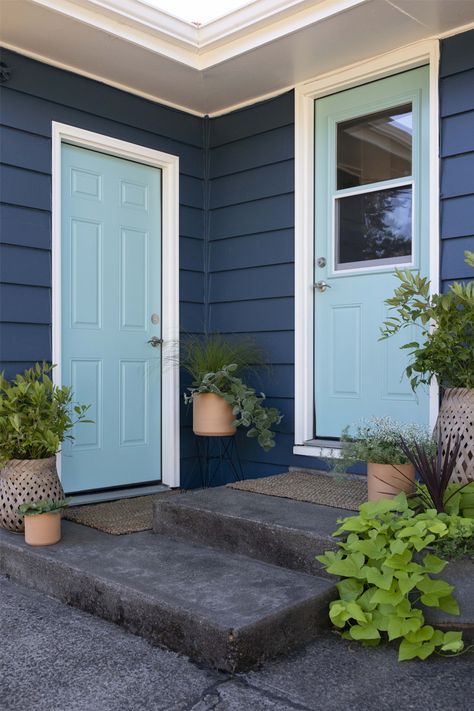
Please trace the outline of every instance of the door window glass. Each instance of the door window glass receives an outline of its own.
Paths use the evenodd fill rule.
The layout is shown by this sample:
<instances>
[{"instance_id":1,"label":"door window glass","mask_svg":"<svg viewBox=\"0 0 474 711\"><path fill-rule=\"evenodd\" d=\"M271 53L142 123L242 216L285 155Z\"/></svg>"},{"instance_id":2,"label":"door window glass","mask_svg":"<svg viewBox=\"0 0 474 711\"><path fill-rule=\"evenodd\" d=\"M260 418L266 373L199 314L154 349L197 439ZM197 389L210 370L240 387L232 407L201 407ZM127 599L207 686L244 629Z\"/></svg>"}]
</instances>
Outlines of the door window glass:
<instances>
[{"instance_id":1,"label":"door window glass","mask_svg":"<svg viewBox=\"0 0 474 711\"><path fill-rule=\"evenodd\" d=\"M405 186L379 190L347 196L336 199L336 232L337 236L336 253L336 269L347 268L376 264L409 262L411 257L412 215L412 186Z\"/></svg>"},{"instance_id":2,"label":"door window glass","mask_svg":"<svg viewBox=\"0 0 474 711\"><path fill-rule=\"evenodd\" d=\"M335 255L335 270L343 270L406 263L410 263L412 256L412 204L413 200L412 161L412 106L410 102L399 106L338 123L336 134L336 189L334 197Z\"/></svg>"},{"instance_id":3,"label":"door window glass","mask_svg":"<svg viewBox=\"0 0 474 711\"><path fill-rule=\"evenodd\" d=\"M393 109L389 109L362 117L339 123L337 127L337 189L340 190L377 182L410 176L412 172L412 114L411 103Z\"/></svg>"}]
</instances>

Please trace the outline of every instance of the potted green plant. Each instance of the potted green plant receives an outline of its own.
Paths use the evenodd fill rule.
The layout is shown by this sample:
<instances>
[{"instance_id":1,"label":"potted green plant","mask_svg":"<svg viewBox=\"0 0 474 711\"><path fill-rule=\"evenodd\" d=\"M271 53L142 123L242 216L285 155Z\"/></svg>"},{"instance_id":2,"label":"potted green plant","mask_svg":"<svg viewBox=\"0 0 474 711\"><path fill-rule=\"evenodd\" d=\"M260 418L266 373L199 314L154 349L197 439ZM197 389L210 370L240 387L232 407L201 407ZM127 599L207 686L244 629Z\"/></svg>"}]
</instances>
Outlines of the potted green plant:
<instances>
[{"instance_id":1,"label":"potted green plant","mask_svg":"<svg viewBox=\"0 0 474 711\"><path fill-rule=\"evenodd\" d=\"M436 430L440 433L443 450L447 445L448 439L459 433L461 444L454 474L459 483L474 478L474 279L464 283L454 282L444 294L430 294L430 281L408 270L395 270L400 283L393 296L385 302L395 314L386 319L381 330L381 339L385 339L414 324L420 328L420 339L405 344L401 347L409 351L409 362L406 373L414 390L422 384L429 384L435 377L443 394ZM474 268L474 253L465 251L466 263Z\"/></svg>"},{"instance_id":2,"label":"potted green plant","mask_svg":"<svg viewBox=\"0 0 474 711\"><path fill-rule=\"evenodd\" d=\"M184 402L193 404L193 430L197 435L214 436L232 436L238 427L248 428L247 436L256 438L263 449L267 450L274 446L274 433L270 428L281 421L282 416L276 408L262 406L266 395L256 393L255 389L245 384L239 376L264 362L262 350L250 339L229 339L219 334L213 334L201 338L195 337L186 337L181 345L181 366L193 378Z\"/></svg>"},{"instance_id":3,"label":"potted green plant","mask_svg":"<svg viewBox=\"0 0 474 711\"><path fill-rule=\"evenodd\" d=\"M402 491L408 494L413 493L415 484L415 469L403 447L402 442L407 443L410 448L420 444L430 451L436 446L427 429L418 425L399 423L387 417L385 418L373 418L358 425L353 436L346 427L341 436L341 458L338 464L338 469L345 469L358 461L367 461L368 500L373 501L385 498L392 498Z\"/></svg>"},{"instance_id":4,"label":"potted green plant","mask_svg":"<svg viewBox=\"0 0 474 711\"><path fill-rule=\"evenodd\" d=\"M35 546L44 546L56 544L61 540L61 516L62 512L68 505L68 500L41 500L25 503L19 506L18 513L24 518L25 528L25 542L30 545Z\"/></svg>"},{"instance_id":5,"label":"potted green plant","mask_svg":"<svg viewBox=\"0 0 474 711\"><path fill-rule=\"evenodd\" d=\"M64 499L64 494L56 469L56 455L64 439L73 439L71 432L74 425L80 422L88 422L85 417L88 406L73 404L71 389L65 386L61 387L54 384L49 376L52 366L36 364L34 368L27 370L10 382L0 373L0 526L21 533L24 529L23 517L17 512L20 505L31 501Z\"/></svg>"}]
</instances>

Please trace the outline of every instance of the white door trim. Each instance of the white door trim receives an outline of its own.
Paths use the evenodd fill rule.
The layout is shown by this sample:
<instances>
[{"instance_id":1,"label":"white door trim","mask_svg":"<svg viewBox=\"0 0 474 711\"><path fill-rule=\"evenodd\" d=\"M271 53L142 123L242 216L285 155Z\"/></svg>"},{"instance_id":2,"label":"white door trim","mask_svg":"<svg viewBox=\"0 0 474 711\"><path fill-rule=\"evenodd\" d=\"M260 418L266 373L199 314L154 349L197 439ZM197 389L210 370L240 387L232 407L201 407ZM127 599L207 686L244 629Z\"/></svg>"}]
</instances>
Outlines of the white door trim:
<instances>
[{"instance_id":1,"label":"white door trim","mask_svg":"<svg viewBox=\"0 0 474 711\"><path fill-rule=\"evenodd\" d=\"M314 295L313 291L314 257L314 101L318 98L427 64L430 68L429 113L429 204L430 260L429 276L433 293L439 290L439 92L438 88L439 60L439 40L428 40L352 65L295 86L295 439L294 454L316 457L327 455L327 448L309 445L314 436L314 377L313 373L314 353ZM430 391L430 425L434 426L438 410L438 387L433 381Z\"/></svg>"},{"instance_id":2,"label":"white door trim","mask_svg":"<svg viewBox=\"0 0 474 711\"><path fill-rule=\"evenodd\" d=\"M162 331L163 342L172 348L179 340L179 157L57 122L52 122L52 359L56 366L53 372L55 382L61 384L61 144L64 142L160 168L162 172ZM162 483L177 488L180 484L179 376L179 369L170 362L162 370ZM58 469L60 472L60 456L58 456Z\"/></svg>"}]
</instances>

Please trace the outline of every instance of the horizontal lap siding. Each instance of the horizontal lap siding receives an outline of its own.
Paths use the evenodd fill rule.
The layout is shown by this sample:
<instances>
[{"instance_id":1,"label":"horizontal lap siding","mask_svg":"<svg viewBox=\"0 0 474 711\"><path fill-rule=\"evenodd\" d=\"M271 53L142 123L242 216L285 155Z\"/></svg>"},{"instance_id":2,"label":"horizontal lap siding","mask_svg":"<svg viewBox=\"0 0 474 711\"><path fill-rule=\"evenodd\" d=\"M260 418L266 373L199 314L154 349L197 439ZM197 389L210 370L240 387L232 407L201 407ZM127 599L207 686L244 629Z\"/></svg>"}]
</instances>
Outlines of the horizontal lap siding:
<instances>
[{"instance_id":1,"label":"horizontal lap siding","mask_svg":"<svg viewBox=\"0 0 474 711\"><path fill-rule=\"evenodd\" d=\"M35 61L8 51L2 51L2 59L11 69L12 79L1 86L0 110L0 367L10 377L39 360L51 360L51 122L60 122L180 156L180 310L182 329L201 333L205 327L204 292L205 287L203 194L204 188L203 132L201 119ZM183 411L183 459L183 468L187 471L192 451L189 434L190 414Z\"/></svg>"},{"instance_id":2,"label":"horizontal lap siding","mask_svg":"<svg viewBox=\"0 0 474 711\"><path fill-rule=\"evenodd\" d=\"M210 121L209 252L208 303L210 330L232 334L253 335L269 354L270 370L262 371L252 384L266 393L268 404L278 407L285 416L278 428L275 448L265 454L254 440L246 438L241 432L238 437L239 449L247 476L262 476L284 471L292 464L317 467L322 462L292 455L294 439L294 94L290 92L281 96Z\"/></svg>"},{"instance_id":3,"label":"horizontal lap siding","mask_svg":"<svg viewBox=\"0 0 474 711\"><path fill-rule=\"evenodd\" d=\"M441 176L441 278L445 289L452 280L472 277L472 270L464 263L464 253L466 249L474 251L474 30L443 40L441 47L440 80L440 134Z\"/></svg>"}]
</instances>

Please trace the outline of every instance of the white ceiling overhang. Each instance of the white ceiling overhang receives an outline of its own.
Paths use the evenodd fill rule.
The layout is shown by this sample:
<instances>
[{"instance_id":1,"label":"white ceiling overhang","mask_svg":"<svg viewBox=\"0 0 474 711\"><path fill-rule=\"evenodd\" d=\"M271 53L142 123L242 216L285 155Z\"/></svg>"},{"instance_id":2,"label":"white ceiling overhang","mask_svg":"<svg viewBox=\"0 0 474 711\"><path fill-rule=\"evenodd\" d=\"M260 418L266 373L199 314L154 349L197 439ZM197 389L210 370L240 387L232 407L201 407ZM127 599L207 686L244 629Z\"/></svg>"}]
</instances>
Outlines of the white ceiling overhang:
<instances>
[{"instance_id":1,"label":"white ceiling overhang","mask_svg":"<svg viewBox=\"0 0 474 711\"><path fill-rule=\"evenodd\" d=\"M199 26L185 22L159 10L144 0L0 0L0 42L10 48L139 94L202 114L219 112L244 102L283 90L295 84L339 68L420 40L441 35L474 22L474 1L467 0L257 0L212 22Z\"/></svg>"}]
</instances>

